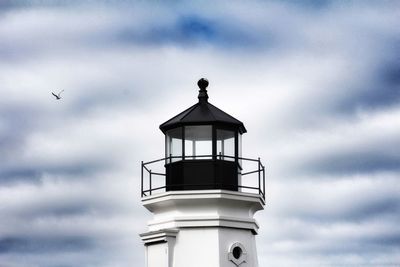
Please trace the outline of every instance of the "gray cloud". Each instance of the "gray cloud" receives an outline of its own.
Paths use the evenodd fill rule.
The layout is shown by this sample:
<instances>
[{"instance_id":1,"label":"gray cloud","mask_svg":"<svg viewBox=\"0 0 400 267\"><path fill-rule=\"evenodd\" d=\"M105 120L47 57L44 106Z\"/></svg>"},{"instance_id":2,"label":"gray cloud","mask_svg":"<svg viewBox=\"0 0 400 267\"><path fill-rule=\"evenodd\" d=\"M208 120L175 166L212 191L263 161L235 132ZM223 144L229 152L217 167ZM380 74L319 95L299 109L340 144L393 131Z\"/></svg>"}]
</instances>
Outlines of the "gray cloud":
<instances>
[{"instance_id":1,"label":"gray cloud","mask_svg":"<svg viewBox=\"0 0 400 267\"><path fill-rule=\"evenodd\" d=\"M53 239L43 239L35 237L31 238L18 238L16 237L4 238L0 240L0 253L6 253L11 251L21 253L36 253L57 251L61 250L66 251L74 250L72 251L88 250L92 246L90 240L80 236L78 237L60 238L60 237Z\"/></svg>"},{"instance_id":2,"label":"gray cloud","mask_svg":"<svg viewBox=\"0 0 400 267\"><path fill-rule=\"evenodd\" d=\"M197 98L196 80L204 75L210 80L210 101L243 121L250 132L244 136L244 156L260 156L267 161L267 209L258 215L261 230L258 240L260 266L308 266L395 265L399 264L398 199L399 154L396 149L399 143L398 66L398 5L393 2L363 2L309 1L305 5L295 1L234 3L220 2L207 5L195 3L152 4L126 1L81 2L57 1L47 4L40 1L2 2L0 34L0 204L0 218L0 265L8 267L33 266L130 266L134 262L144 262L144 252L137 233L143 232L150 214L139 204L139 160L149 160L163 156L163 136L158 129L158 125L192 104ZM62 100L57 102L49 92L65 89Z\"/></svg>"}]
</instances>

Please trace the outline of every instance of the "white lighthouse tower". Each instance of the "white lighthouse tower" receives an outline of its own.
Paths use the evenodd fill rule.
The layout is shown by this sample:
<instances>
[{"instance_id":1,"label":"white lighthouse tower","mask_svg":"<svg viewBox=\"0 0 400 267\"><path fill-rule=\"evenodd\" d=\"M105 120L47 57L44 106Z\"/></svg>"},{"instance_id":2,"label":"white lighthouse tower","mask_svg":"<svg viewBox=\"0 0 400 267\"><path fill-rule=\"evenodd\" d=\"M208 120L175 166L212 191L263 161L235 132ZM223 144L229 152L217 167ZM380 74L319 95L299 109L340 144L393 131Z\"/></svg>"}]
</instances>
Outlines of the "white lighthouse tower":
<instances>
[{"instance_id":1,"label":"white lighthouse tower","mask_svg":"<svg viewBox=\"0 0 400 267\"><path fill-rule=\"evenodd\" d=\"M259 225L253 217L256 211L262 210L265 204L265 171L260 159L243 158L241 154L241 135L246 132L243 123L209 103L207 92L208 80L202 79L197 83L200 89L197 103L159 126L165 136L165 158L158 160L142 163L142 203L154 216L148 223L148 232L140 235L145 247L146 267L254 267L258 266L255 236L258 232ZM244 168L253 164L252 169ZM161 167L161 171L157 169L157 163Z\"/></svg>"}]
</instances>

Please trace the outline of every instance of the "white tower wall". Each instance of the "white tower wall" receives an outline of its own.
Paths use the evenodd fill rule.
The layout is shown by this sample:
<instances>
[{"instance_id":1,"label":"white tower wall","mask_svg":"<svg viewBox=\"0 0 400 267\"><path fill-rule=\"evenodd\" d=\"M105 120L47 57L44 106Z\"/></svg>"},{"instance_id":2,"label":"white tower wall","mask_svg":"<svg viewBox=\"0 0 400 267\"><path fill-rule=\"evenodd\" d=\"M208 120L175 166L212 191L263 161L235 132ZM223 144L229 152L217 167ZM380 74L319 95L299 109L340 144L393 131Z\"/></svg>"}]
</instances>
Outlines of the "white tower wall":
<instances>
[{"instance_id":1,"label":"white tower wall","mask_svg":"<svg viewBox=\"0 0 400 267\"><path fill-rule=\"evenodd\" d=\"M258 225L253 216L256 211L263 209L264 201L259 195L225 190L198 190L194 191L173 191L143 198L143 205L154 214L153 219L148 223L149 231L141 235L146 247L146 267L233 267L237 266L244 267L254 267L258 266L255 236L258 230ZM241 247L241 255L237 260L232 253L232 247Z\"/></svg>"}]
</instances>

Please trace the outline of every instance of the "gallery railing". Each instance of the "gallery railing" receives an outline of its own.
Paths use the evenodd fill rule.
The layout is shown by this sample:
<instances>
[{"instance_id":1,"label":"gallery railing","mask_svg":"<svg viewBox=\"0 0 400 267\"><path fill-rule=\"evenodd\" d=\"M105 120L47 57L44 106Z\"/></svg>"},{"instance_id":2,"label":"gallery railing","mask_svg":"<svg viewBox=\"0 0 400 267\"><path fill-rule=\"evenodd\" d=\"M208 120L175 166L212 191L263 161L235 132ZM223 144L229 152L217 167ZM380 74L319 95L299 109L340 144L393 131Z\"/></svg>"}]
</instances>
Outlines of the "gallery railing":
<instances>
[{"instance_id":1,"label":"gallery railing","mask_svg":"<svg viewBox=\"0 0 400 267\"><path fill-rule=\"evenodd\" d=\"M194 158L200 162L203 159L211 159L215 162L223 160L234 161L237 159L231 156L223 155L214 156L210 155L197 155L195 156L189 156L183 159L182 156L171 156L147 162L141 162L141 196L144 197L167 191L166 178L166 164L173 162L184 162L188 159L192 161ZM237 185L238 191L243 192L258 194L265 200L265 167L261 162L260 158L256 159L237 157L238 177L238 183ZM195 190L199 188L204 188L204 186L208 186L211 188L218 188L219 184L205 184L189 184L191 190ZM180 184L169 184L168 187L179 186L184 186Z\"/></svg>"}]
</instances>

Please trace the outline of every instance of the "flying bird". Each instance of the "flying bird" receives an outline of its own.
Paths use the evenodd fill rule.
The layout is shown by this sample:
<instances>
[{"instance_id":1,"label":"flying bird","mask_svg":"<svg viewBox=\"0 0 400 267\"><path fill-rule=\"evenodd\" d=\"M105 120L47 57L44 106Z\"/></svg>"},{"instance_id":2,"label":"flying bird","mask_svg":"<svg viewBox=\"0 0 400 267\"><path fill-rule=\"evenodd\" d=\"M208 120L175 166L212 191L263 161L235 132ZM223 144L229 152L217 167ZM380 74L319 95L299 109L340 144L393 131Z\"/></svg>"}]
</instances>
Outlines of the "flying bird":
<instances>
[{"instance_id":1,"label":"flying bird","mask_svg":"<svg viewBox=\"0 0 400 267\"><path fill-rule=\"evenodd\" d=\"M58 94L55 94L53 91L52 94L57 100L59 100L61 99L61 93L65 90L60 91Z\"/></svg>"}]
</instances>

